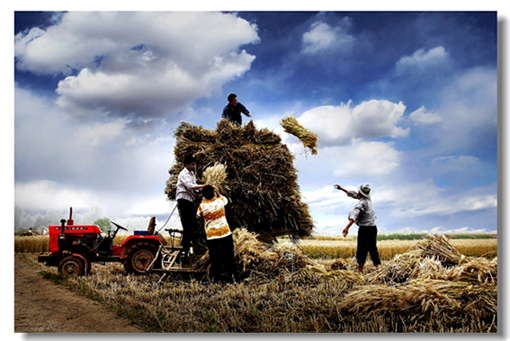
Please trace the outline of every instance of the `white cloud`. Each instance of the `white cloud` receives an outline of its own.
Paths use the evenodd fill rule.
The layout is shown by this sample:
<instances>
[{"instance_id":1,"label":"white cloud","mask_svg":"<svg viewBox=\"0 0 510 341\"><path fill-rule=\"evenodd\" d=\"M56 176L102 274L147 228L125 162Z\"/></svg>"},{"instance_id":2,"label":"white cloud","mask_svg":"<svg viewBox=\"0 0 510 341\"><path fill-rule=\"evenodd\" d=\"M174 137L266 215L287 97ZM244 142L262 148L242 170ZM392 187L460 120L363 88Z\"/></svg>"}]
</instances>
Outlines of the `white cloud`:
<instances>
[{"instance_id":1,"label":"white cloud","mask_svg":"<svg viewBox=\"0 0 510 341\"><path fill-rule=\"evenodd\" d=\"M334 189L333 185L321 188L311 191L304 191L302 194L303 200L307 203L319 207L325 207L338 204L342 201L341 197L338 190ZM353 189L352 187L348 189Z\"/></svg>"},{"instance_id":2,"label":"white cloud","mask_svg":"<svg viewBox=\"0 0 510 341\"><path fill-rule=\"evenodd\" d=\"M86 140L92 147L104 145L109 142L119 137L124 131L125 127L128 122L125 118L120 118L110 122L102 123L92 122L88 125L83 126L82 128L76 131L72 134L72 138L80 140Z\"/></svg>"},{"instance_id":3,"label":"white cloud","mask_svg":"<svg viewBox=\"0 0 510 341\"><path fill-rule=\"evenodd\" d=\"M60 23L47 29L44 33L37 29L18 34L15 41L17 68L37 73L56 74L70 74L59 83L57 92L60 96L58 103L64 108L78 113L80 109L125 115L134 114L147 117L174 114L196 99L209 96L221 90L222 85L247 71L255 57L239 49L240 45L258 42L258 37L255 26L233 14L214 12L70 12L63 15ZM71 75L71 69L81 70L77 75Z\"/></svg>"},{"instance_id":4,"label":"white cloud","mask_svg":"<svg viewBox=\"0 0 510 341\"><path fill-rule=\"evenodd\" d=\"M304 33L303 38L303 48L302 52L306 54L313 54L327 48L334 42L335 38L335 34L332 29L327 23L317 22L311 25L311 30Z\"/></svg>"},{"instance_id":5,"label":"white cloud","mask_svg":"<svg viewBox=\"0 0 510 341\"><path fill-rule=\"evenodd\" d=\"M411 183L403 183L397 186L378 188L377 192L379 205L392 207L392 213L395 217L400 219L413 218L430 215L450 215L462 212L467 212L480 210L493 209L497 208L497 197L492 186L469 189L462 191L450 191L449 189L437 187L431 179L426 181Z\"/></svg>"},{"instance_id":6,"label":"white cloud","mask_svg":"<svg viewBox=\"0 0 510 341\"><path fill-rule=\"evenodd\" d=\"M487 68L474 68L457 77L453 83L441 91L441 103L436 113L442 117L443 121L439 129L434 131L440 140L440 147L448 149L461 149L466 147L475 146L479 149L485 142L488 136L496 136L497 132L497 74L495 69Z\"/></svg>"},{"instance_id":7,"label":"white cloud","mask_svg":"<svg viewBox=\"0 0 510 341\"><path fill-rule=\"evenodd\" d=\"M314 108L305 112L299 117L297 119L301 125L315 133L319 136L320 144L345 144L349 142L353 136L354 132L352 129L352 110L349 103L338 106L323 106Z\"/></svg>"},{"instance_id":8,"label":"white cloud","mask_svg":"<svg viewBox=\"0 0 510 341\"><path fill-rule=\"evenodd\" d=\"M15 199L16 205L27 210L53 210L60 211L65 210L72 206L77 209L89 208L97 205L97 201L93 192L87 189L75 189L61 185L54 181L46 180L39 180L27 183L21 182L17 182L15 186Z\"/></svg>"},{"instance_id":9,"label":"white cloud","mask_svg":"<svg viewBox=\"0 0 510 341\"><path fill-rule=\"evenodd\" d=\"M467 169L471 169L480 166L480 159L472 156L459 155L461 156L449 156L439 157L432 159L431 164L435 170L441 173L452 172L461 172Z\"/></svg>"},{"instance_id":10,"label":"white cloud","mask_svg":"<svg viewBox=\"0 0 510 341\"><path fill-rule=\"evenodd\" d=\"M438 226L433 228L429 230L423 230L419 231L420 233L441 234L467 234L465 233L474 234L496 233L498 232L496 231L490 231L484 228L478 229L466 226L466 227L457 228L453 229L448 229L441 226Z\"/></svg>"},{"instance_id":11,"label":"white cloud","mask_svg":"<svg viewBox=\"0 0 510 341\"><path fill-rule=\"evenodd\" d=\"M415 124L423 124L427 125L434 124L442 122L442 120L441 116L433 112L427 111L424 105L418 109L412 112L409 116L411 120L415 122Z\"/></svg>"},{"instance_id":12,"label":"white cloud","mask_svg":"<svg viewBox=\"0 0 510 341\"><path fill-rule=\"evenodd\" d=\"M404 130L396 125L401 119L406 107L402 102L395 103L385 100L369 100L371 101L364 102L357 106L352 111L352 115L354 122L353 127L358 137L371 138L376 138L388 136L394 138L407 136L409 132L409 128Z\"/></svg>"},{"instance_id":13,"label":"white cloud","mask_svg":"<svg viewBox=\"0 0 510 341\"><path fill-rule=\"evenodd\" d=\"M337 162L333 172L336 177L343 178L348 178L361 177L389 175L400 166L401 153L393 148L391 143L377 142L366 142L359 140L355 140L351 146L347 147L329 147L327 151L323 151L324 154L329 155L334 159L336 158Z\"/></svg>"},{"instance_id":14,"label":"white cloud","mask_svg":"<svg viewBox=\"0 0 510 341\"><path fill-rule=\"evenodd\" d=\"M173 130L166 125L162 125L153 131L138 133L126 127L132 123L123 118L109 121L102 124L95 122L81 122L71 119L48 100L38 97L23 89L15 89L16 119L15 141L16 145L15 163L16 167L16 193L15 204L24 209L35 209L38 204L40 209L60 209L62 205L88 208L98 205L109 215L122 215L132 211L143 212L134 208L144 202L159 200L158 213L165 204L164 189L173 160L172 154L174 138L167 132ZM162 137L158 137L159 129L163 130Z\"/></svg>"},{"instance_id":15,"label":"white cloud","mask_svg":"<svg viewBox=\"0 0 510 341\"><path fill-rule=\"evenodd\" d=\"M349 143L352 138L364 138L373 139L385 137L390 137L395 138L407 136L409 132L409 128L403 129L397 126L400 121L405 110L403 103L394 103L384 100L371 100L362 103L351 109L351 102L337 106L322 106L309 110L304 113L297 119L303 126L317 134L321 143L331 145L341 145Z\"/></svg>"},{"instance_id":16,"label":"white cloud","mask_svg":"<svg viewBox=\"0 0 510 341\"><path fill-rule=\"evenodd\" d=\"M317 21L310 25L310 30L303 34L302 43L302 53L308 55L314 55L326 51L330 49L341 52L350 51L354 45L355 39L352 35L348 34L342 27L332 27L328 24L323 22ZM346 19L341 22L345 23Z\"/></svg>"},{"instance_id":17,"label":"white cloud","mask_svg":"<svg viewBox=\"0 0 510 341\"><path fill-rule=\"evenodd\" d=\"M443 46L438 46L427 51L420 49L416 51L410 56L403 56L396 64L396 73L399 74L409 71L410 72L423 71L433 67L441 67L447 65L449 58L449 54Z\"/></svg>"}]
</instances>

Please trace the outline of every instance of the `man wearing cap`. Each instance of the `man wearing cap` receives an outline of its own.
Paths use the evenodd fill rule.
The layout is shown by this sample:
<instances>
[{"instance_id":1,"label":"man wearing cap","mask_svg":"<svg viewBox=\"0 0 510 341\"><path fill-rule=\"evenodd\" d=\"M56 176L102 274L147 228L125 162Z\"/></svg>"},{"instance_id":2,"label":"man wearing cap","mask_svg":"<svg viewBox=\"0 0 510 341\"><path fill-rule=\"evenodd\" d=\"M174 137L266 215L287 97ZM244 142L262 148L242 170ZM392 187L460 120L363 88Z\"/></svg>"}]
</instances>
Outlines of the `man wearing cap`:
<instances>
[{"instance_id":1,"label":"man wearing cap","mask_svg":"<svg viewBox=\"0 0 510 341\"><path fill-rule=\"evenodd\" d=\"M336 189L344 191L349 197L360 200L358 202L348 216L349 221L343 232L344 238L348 233L349 229L352 225L354 223L358 225L357 251L356 256L357 259L359 272L362 273L368 252L373 263L379 270L381 263L377 247L377 219L372 205L371 194L371 188L369 184L363 184L359 186L358 191L346 190L337 184L333 185Z\"/></svg>"}]
</instances>

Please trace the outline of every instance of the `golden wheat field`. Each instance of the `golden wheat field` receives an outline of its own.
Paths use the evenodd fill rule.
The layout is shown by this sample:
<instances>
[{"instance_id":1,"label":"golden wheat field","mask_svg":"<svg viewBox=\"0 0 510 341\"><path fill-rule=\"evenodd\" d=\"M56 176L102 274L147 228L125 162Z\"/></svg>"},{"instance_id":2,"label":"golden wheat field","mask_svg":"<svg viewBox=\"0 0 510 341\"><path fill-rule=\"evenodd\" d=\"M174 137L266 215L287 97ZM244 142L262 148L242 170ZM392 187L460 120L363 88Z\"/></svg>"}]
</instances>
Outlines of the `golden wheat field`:
<instances>
[{"instance_id":1,"label":"golden wheat field","mask_svg":"<svg viewBox=\"0 0 510 341\"><path fill-rule=\"evenodd\" d=\"M71 289L100 302L120 315L127 317L148 332L253 332L291 333L295 332L354 333L431 333L497 333L497 240L450 240L443 236L432 236L420 241L382 241L377 243L384 262L378 271L368 261L365 273L358 274L352 252L355 247L355 240L327 241L303 240L297 245L286 242L270 245L259 242L254 235L244 230L235 230L236 262L242 278L239 284L210 284L199 279L174 277L160 281L160 275L135 276L126 274L121 264L94 264L91 275L66 281ZM15 237L15 252L31 252L27 255L35 264L39 250L23 237ZM47 278L62 281L56 269L38 264L39 269ZM33 237L33 243L43 245L42 237Z\"/></svg>"}]
</instances>

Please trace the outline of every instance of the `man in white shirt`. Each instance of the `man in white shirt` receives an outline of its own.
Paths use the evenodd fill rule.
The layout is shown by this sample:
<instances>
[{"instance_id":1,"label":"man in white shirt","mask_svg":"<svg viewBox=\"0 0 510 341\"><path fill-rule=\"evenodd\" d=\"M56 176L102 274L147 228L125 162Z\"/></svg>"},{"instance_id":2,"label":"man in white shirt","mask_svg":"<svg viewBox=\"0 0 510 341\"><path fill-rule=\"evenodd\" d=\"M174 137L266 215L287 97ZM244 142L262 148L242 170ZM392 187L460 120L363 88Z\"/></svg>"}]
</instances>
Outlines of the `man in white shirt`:
<instances>
[{"instance_id":1,"label":"man in white shirt","mask_svg":"<svg viewBox=\"0 0 510 341\"><path fill-rule=\"evenodd\" d=\"M190 243L196 230L197 223L196 218L196 214L197 208L194 203L196 194L204 187L210 184L199 185L197 184L194 172L196 167L196 159L192 156L187 156L184 161L185 166L179 174L177 183L176 194L177 205L183 229L183 237L181 243L184 254L189 253Z\"/></svg>"}]
</instances>

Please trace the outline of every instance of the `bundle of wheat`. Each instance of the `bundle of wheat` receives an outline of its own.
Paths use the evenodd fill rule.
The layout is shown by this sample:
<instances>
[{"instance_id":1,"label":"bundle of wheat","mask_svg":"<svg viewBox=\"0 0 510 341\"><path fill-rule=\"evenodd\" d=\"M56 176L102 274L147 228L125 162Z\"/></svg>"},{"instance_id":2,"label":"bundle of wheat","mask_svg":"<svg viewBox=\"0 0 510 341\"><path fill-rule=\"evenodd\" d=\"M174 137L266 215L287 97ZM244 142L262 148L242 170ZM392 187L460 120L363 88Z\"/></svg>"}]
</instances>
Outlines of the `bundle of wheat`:
<instances>
[{"instance_id":1,"label":"bundle of wheat","mask_svg":"<svg viewBox=\"0 0 510 341\"><path fill-rule=\"evenodd\" d=\"M414 279L405 284L397 286L373 285L362 286L346 295L340 305L350 314L371 312L375 314L397 314L401 316L405 314L412 315L412 320L429 319L433 317L437 319L443 318L452 319L454 315L472 314L484 321L492 323L497 310L497 289L492 286L478 286L465 282L455 282L442 280L422 279Z\"/></svg>"},{"instance_id":2,"label":"bundle of wheat","mask_svg":"<svg viewBox=\"0 0 510 341\"><path fill-rule=\"evenodd\" d=\"M415 279L419 278L424 279L447 279L447 270L443 266L441 262L433 257L427 257L422 259L417 263L412 271L411 270L410 278Z\"/></svg>"},{"instance_id":3,"label":"bundle of wheat","mask_svg":"<svg viewBox=\"0 0 510 341\"><path fill-rule=\"evenodd\" d=\"M313 223L306 204L302 202L297 177L297 172L293 165L294 157L278 135L266 129L257 130L252 121L241 127L232 125L226 120L220 120L216 130L207 129L182 122L175 132L176 144L174 150L175 164L169 171L170 176L167 182L165 191L168 200L175 200L175 194L178 174L182 170L184 158L188 155L193 155L197 160L196 177L202 179L205 168L221 164L229 169L221 183L225 191L221 193L230 199L230 203L226 207L226 213L231 229L246 227L257 234L261 239L272 240L277 236L288 235L294 238L311 235ZM196 196L197 204L201 201L201 196Z\"/></svg>"},{"instance_id":4,"label":"bundle of wheat","mask_svg":"<svg viewBox=\"0 0 510 341\"><path fill-rule=\"evenodd\" d=\"M449 241L445 235L428 235L425 239L417 244L416 247L420 251L420 255L422 258L429 257L434 257L442 263L442 265L446 267L459 265L465 261L465 256L460 253Z\"/></svg>"},{"instance_id":5,"label":"bundle of wheat","mask_svg":"<svg viewBox=\"0 0 510 341\"><path fill-rule=\"evenodd\" d=\"M324 267L314 262L301 252L301 250L292 244L267 244L258 240L256 235L244 228L240 228L233 231L233 236L236 252L236 259L241 277L259 281L272 280L279 277L281 279L287 276L301 276L295 274L304 269L310 269L308 271L318 271L321 273L326 273Z\"/></svg>"},{"instance_id":6,"label":"bundle of wheat","mask_svg":"<svg viewBox=\"0 0 510 341\"><path fill-rule=\"evenodd\" d=\"M485 258L481 257L480 258L468 259L466 261L463 265L456 267L451 268L448 272L448 279L455 281L475 282L482 283L489 283L497 285L497 259L489 260Z\"/></svg>"},{"instance_id":7,"label":"bundle of wheat","mask_svg":"<svg viewBox=\"0 0 510 341\"><path fill-rule=\"evenodd\" d=\"M285 271L281 271L272 281L282 284L307 285L316 285L323 282L325 277L327 273L323 266L317 265L306 265L306 266L295 271L292 271L288 269Z\"/></svg>"},{"instance_id":8,"label":"bundle of wheat","mask_svg":"<svg viewBox=\"0 0 510 341\"><path fill-rule=\"evenodd\" d=\"M416 257L416 253L412 252L397 255L391 260L382 264L381 269L377 271L367 274L367 282L372 284L383 283L392 285L407 282L416 266L419 262L419 258Z\"/></svg>"},{"instance_id":9,"label":"bundle of wheat","mask_svg":"<svg viewBox=\"0 0 510 341\"><path fill-rule=\"evenodd\" d=\"M444 314L451 315L469 312L476 309L486 318L491 321L497 312L497 287L493 286L474 285L467 282L456 282L443 280L423 279L416 279L411 281L402 288L406 291L405 296L410 303L409 308L423 312L436 313L440 311Z\"/></svg>"},{"instance_id":10,"label":"bundle of wheat","mask_svg":"<svg viewBox=\"0 0 510 341\"><path fill-rule=\"evenodd\" d=\"M210 183L214 187L219 190L223 190L223 184L225 181L227 176L226 173L226 166L222 164L216 162L213 166L207 167L203 173L203 183ZM228 191L228 187L224 189Z\"/></svg>"},{"instance_id":11,"label":"bundle of wheat","mask_svg":"<svg viewBox=\"0 0 510 341\"><path fill-rule=\"evenodd\" d=\"M344 270L348 269L348 262L345 260L341 258L339 258L330 264L331 271L332 270Z\"/></svg>"},{"instance_id":12,"label":"bundle of wheat","mask_svg":"<svg viewBox=\"0 0 510 341\"><path fill-rule=\"evenodd\" d=\"M282 119L280 124L284 129L285 132L293 135L297 137L303 144L303 145L311 150L313 155L317 155L317 144L318 136L314 133L305 128L297 121L295 117L291 116Z\"/></svg>"},{"instance_id":13,"label":"bundle of wheat","mask_svg":"<svg viewBox=\"0 0 510 341\"><path fill-rule=\"evenodd\" d=\"M348 313L353 314L366 313L373 310L376 313L382 313L393 310L393 311L401 309L405 304L403 301L402 289L393 286L379 285L364 285L357 288L346 295L340 303L340 307L347 311Z\"/></svg>"}]
</instances>

